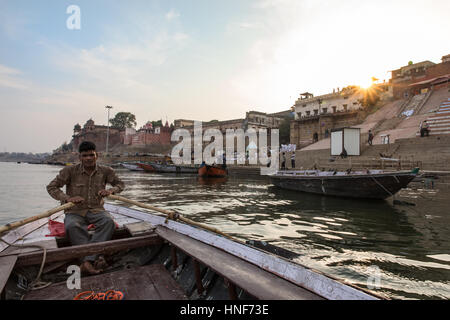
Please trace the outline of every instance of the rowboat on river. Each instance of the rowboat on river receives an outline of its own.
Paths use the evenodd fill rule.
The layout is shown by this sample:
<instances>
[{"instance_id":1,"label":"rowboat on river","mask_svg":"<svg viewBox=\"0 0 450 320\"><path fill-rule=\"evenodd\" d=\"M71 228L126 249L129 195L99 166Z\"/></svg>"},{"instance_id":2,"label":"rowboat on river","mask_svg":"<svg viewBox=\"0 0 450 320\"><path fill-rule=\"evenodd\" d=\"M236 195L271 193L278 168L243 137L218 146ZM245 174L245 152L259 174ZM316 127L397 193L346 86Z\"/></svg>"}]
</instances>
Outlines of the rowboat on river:
<instances>
[{"instance_id":1,"label":"rowboat on river","mask_svg":"<svg viewBox=\"0 0 450 320\"><path fill-rule=\"evenodd\" d=\"M141 162L136 164L146 172L156 172L156 171L152 164L148 163L143 163Z\"/></svg>"},{"instance_id":2,"label":"rowboat on river","mask_svg":"<svg viewBox=\"0 0 450 320\"><path fill-rule=\"evenodd\" d=\"M0 291L3 299L48 300L67 300L89 298L118 298L128 300L186 300L226 300L230 299L301 300L339 299L376 300L384 298L367 290L323 274L288 259L263 250L209 227L205 227L175 213L113 195L109 199L127 202L145 209L138 210L107 202L104 207L112 216L118 226L111 241L72 246L64 236L49 235L49 225L63 221L64 214L53 210L46 213L50 218L38 218L0 228L0 234L7 243L14 245L39 246L17 248L0 241ZM109 266L100 274L81 277L78 287L68 289L69 278L76 273L67 273L70 268L78 265L78 259L91 254L104 254ZM161 212L165 215L151 213L147 210ZM21 224L11 231L4 231Z\"/></svg>"},{"instance_id":3,"label":"rowboat on river","mask_svg":"<svg viewBox=\"0 0 450 320\"><path fill-rule=\"evenodd\" d=\"M221 166L213 166L202 163L202 164L198 170L198 175L201 177L225 177L229 174L228 173L227 169Z\"/></svg>"}]
</instances>

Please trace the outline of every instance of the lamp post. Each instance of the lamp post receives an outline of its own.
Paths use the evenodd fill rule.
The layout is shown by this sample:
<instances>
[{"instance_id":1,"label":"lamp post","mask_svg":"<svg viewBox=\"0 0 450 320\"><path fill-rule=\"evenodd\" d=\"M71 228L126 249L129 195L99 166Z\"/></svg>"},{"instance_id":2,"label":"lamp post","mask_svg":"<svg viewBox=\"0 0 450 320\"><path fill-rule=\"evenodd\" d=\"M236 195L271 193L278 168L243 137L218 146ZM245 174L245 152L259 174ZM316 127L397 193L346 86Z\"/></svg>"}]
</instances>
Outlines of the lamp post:
<instances>
[{"instance_id":1,"label":"lamp post","mask_svg":"<svg viewBox=\"0 0 450 320\"><path fill-rule=\"evenodd\" d=\"M318 135L317 140L319 140L321 136L322 138L321 129L321 112L322 114L321 110L322 100L320 97L318 100L319 108L318 113L319 111L318 124L319 128L318 129L319 134Z\"/></svg>"},{"instance_id":2,"label":"lamp post","mask_svg":"<svg viewBox=\"0 0 450 320\"><path fill-rule=\"evenodd\" d=\"M105 108L107 109L108 119L107 126L107 130L106 147L106 155L108 155L108 151L109 137L109 125L110 113L110 109L114 108L111 106L106 106Z\"/></svg>"}]
</instances>

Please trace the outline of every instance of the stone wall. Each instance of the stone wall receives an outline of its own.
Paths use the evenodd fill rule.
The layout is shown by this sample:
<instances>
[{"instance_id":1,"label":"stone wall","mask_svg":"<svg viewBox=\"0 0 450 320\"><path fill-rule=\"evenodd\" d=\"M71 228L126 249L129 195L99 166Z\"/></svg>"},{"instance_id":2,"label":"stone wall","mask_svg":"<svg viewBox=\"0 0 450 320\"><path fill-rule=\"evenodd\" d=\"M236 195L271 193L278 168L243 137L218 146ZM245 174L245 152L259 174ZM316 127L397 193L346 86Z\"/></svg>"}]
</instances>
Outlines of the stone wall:
<instances>
[{"instance_id":1,"label":"stone wall","mask_svg":"<svg viewBox=\"0 0 450 320\"><path fill-rule=\"evenodd\" d=\"M171 133L170 129L166 128L162 128L159 134L143 130L139 131L131 136L127 136L125 140L127 144L132 145L171 145Z\"/></svg>"},{"instance_id":2,"label":"stone wall","mask_svg":"<svg viewBox=\"0 0 450 320\"><path fill-rule=\"evenodd\" d=\"M84 141L89 141L93 142L96 146L98 151L105 151L106 149L107 131L102 129L98 130L94 130L81 133L73 137L73 151L77 151L80 144ZM109 137L108 147L109 149L118 144L121 144L123 141L123 136L119 130L110 128Z\"/></svg>"},{"instance_id":3,"label":"stone wall","mask_svg":"<svg viewBox=\"0 0 450 320\"><path fill-rule=\"evenodd\" d=\"M330 136L332 128L334 129L353 126L359 124L363 121L365 113L358 111L353 111L349 112L341 112L330 114L323 114L323 115L306 118L291 121L290 144L297 144L297 149L305 147L315 142L315 138L321 140Z\"/></svg>"}]
</instances>

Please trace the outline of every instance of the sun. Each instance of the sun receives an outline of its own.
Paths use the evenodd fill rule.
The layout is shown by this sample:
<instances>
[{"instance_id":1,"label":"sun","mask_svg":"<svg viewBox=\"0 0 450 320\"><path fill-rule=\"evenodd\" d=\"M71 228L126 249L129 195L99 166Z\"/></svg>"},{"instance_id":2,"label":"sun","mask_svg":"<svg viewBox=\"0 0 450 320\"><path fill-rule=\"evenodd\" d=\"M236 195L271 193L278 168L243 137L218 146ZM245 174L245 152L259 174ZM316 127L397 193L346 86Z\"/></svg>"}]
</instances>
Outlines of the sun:
<instances>
[{"instance_id":1,"label":"sun","mask_svg":"<svg viewBox=\"0 0 450 320\"><path fill-rule=\"evenodd\" d=\"M373 82L371 78L366 78L368 79L362 79L361 82L360 80L358 85L362 88L365 89L369 89L371 86L372 88Z\"/></svg>"}]
</instances>

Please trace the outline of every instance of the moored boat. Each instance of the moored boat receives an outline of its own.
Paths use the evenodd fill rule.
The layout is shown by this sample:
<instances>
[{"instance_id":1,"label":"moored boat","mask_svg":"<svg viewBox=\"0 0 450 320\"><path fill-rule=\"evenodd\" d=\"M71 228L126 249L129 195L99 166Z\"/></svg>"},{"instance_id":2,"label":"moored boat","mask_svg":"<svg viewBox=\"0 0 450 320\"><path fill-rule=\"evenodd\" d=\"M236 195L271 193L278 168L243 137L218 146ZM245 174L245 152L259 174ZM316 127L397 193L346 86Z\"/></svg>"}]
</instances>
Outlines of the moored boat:
<instances>
[{"instance_id":1,"label":"moored boat","mask_svg":"<svg viewBox=\"0 0 450 320\"><path fill-rule=\"evenodd\" d=\"M119 291L124 299L144 300L149 299L201 299L240 299L289 300L342 299L373 300L384 298L376 294L340 281L286 259L227 236L184 223L189 220L180 216L177 221L160 216L111 204L105 204L105 208L112 216L119 227L111 241L68 247L66 238L44 237L48 232L48 219L44 218L28 223L4 235L3 239L10 243L38 244L47 248L45 256L40 249L29 252L24 252L0 242L1 265L0 289L6 299L20 299L31 300L40 299L63 300L99 292ZM68 288L68 278L72 275L66 273L67 268L74 263L74 259L98 253L105 254L110 266L102 274L83 277L79 288ZM41 289L31 290L38 266L42 264L43 258L46 265L40 283L47 282ZM52 220L62 221L64 214L56 213L51 216Z\"/></svg>"},{"instance_id":2,"label":"moored boat","mask_svg":"<svg viewBox=\"0 0 450 320\"><path fill-rule=\"evenodd\" d=\"M131 171L144 171L144 169L140 167L139 167L137 163L121 163L121 167L122 166L127 169Z\"/></svg>"},{"instance_id":3,"label":"moored boat","mask_svg":"<svg viewBox=\"0 0 450 320\"><path fill-rule=\"evenodd\" d=\"M164 164L152 163L151 165L154 167L156 172L167 173L193 173L193 174L198 172L198 167L184 166L172 164Z\"/></svg>"},{"instance_id":4,"label":"moored boat","mask_svg":"<svg viewBox=\"0 0 450 320\"><path fill-rule=\"evenodd\" d=\"M156 172L156 171L152 164L148 163L144 163L140 162L138 163L136 163L138 167L142 168L144 171L149 172Z\"/></svg>"},{"instance_id":5,"label":"moored boat","mask_svg":"<svg viewBox=\"0 0 450 320\"><path fill-rule=\"evenodd\" d=\"M297 171L279 171L275 174L270 176L271 181L275 186L286 189L311 193L334 196L354 198L377 199L384 199L394 195L401 189L406 187L418 174L418 168L411 171L386 172L379 170L349 171L342 172L332 171L309 170Z\"/></svg>"},{"instance_id":6,"label":"moored boat","mask_svg":"<svg viewBox=\"0 0 450 320\"><path fill-rule=\"evenodd\" d=\"M202 163L202 164L198 170L198 175L201 177L224 177L228 175L228 170L225 168L217 166L213 166Z\"/></svg>"}]
</instances>

